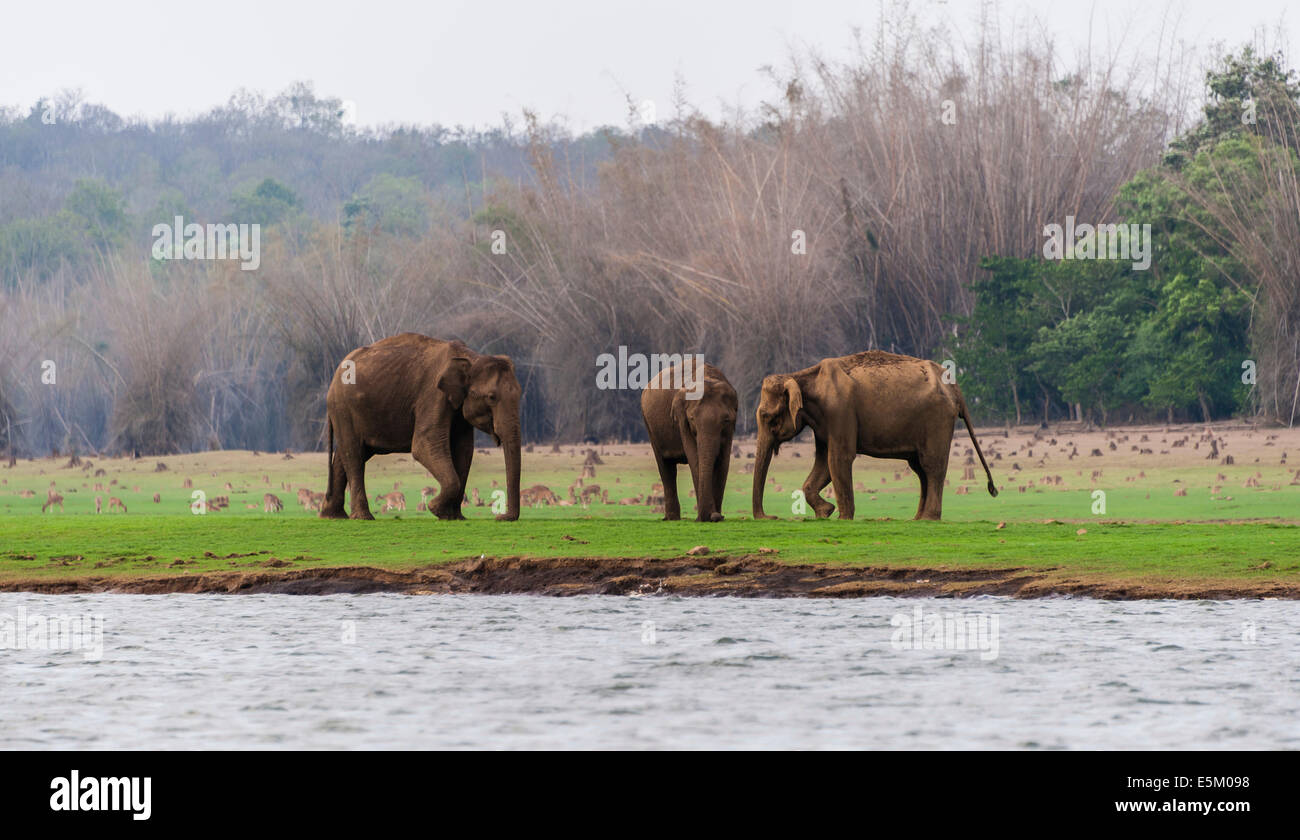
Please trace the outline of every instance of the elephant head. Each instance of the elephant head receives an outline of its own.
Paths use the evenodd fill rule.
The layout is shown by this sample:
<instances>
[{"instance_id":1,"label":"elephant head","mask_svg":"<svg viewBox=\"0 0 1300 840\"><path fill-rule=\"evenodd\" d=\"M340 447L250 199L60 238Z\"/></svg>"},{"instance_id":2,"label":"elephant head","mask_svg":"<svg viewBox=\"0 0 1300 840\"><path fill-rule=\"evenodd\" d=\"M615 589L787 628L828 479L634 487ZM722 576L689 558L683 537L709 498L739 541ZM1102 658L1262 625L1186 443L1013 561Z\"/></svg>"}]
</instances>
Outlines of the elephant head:
<instances>
[{"instance_id":1,"label":"elephant head","mask_svg":"<svg viewBox=\"0 0 1300 840\"><path fill-rule=\"evenodd\" d=\"M796 437L807 424L808 418L805 409L805 395L803 387L794 375L769 375L763 380L756 414L757 436L757 448L752 500L752 512L755 519L768 518L763 509L763 499L768 469L772 458L779 450L780 444Z\"/></svg>"},{"instance_id":2,"label":"elephant head","mask_svg":"<svg viewBox=\"0 0 1300 840\"><path fill-rule=\"evenodd\" d=\"M725 484L725 471L738 412L738 405L734 389L716 380L705 379L701 376L697 384L699 397L692 399L687 389L679 390L674 397L671 408L672 419L677 423L682 440L694 440L698 473L697 503L700 521L721 521L721 488L717 485Z\"/></svg>"},{"instance_id":3,"label":"elephant head","mask_svg":"<svg viewBox=\"0 0 1300 840\"><path fill-rule=\"evenodd\" d=\"M507 483L507 513L499 515L498 520L518 520L520 505L521 437L520 406L522 389L516 378L512 361L506 356L481 355L465 351L456 353L437 385L471 426L491 436L504 451Z\"/></svg>"}]
</instances>

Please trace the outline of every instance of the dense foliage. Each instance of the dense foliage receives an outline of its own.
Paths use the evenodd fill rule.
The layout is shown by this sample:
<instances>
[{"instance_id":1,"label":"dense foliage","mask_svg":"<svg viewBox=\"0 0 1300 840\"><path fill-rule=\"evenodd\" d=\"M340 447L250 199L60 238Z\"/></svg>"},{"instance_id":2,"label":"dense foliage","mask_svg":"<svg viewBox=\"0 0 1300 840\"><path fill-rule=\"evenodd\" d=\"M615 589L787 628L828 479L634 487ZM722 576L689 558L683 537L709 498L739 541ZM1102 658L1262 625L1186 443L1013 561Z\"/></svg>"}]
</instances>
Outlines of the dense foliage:
<instances>
[{"instance_id":1,"label":"dense foliage","mask_svg":"<svg viewBox=\"0 0 1300 840\"><path fill-rule=\"evenodd\" d=\"M1296 298L1299 279L1294 272L1296 186L1300 174L1298 109L1300 87L1276 57L1260 58L1247 48L1238 56L1229 55L1208 76L1204 119L1173 142L1161 165L1143 171L1118 191L1116 206L1120 222L1150 224L1155 254L1148 271L1135 270L1126 262L990 257L982 264L987 274L974 282L975 303L952 347L964 372L967 392L995 411L1018 420L1066 415L1101 421L1147 417L1153 412L1207 421L1240 413L1260 414L1292 425L1297 417L1296 386L1300 384Z\"/></svg>"},{"instance_id":2,"label":"dense foliage","mask_svg":"<svg viewBox=\"0 0 1300 840\"><path fill-rule=\"evenodd\" d=\"M1206 78L1201 118L1189 119L1194 84L1175 61L1150 78L1113 61L1065 66L1050 44L1009 43L984 30L973 44L902 21L842 65L808 57L770 78L779 94L758 113L717 123L682 104L670 122L574 135L531 117L489 133L403 125L361 130L346 123L344 104L301 85L269 99L244 93L191 120L129 121L71 95L0 113L0 444L21 452L319 447L325 386L338 360L352 348L404 329L464 340L484 351L511 353L525 388L525 434L531 441L642 437L636 393L594 389L595 359L601 352L698 353L727 372L742 396L742 433L752 430L753 397L764 374L802 368L824 357L875 347L955 362L979 421L1207 419L1243 414L1294 423L1300 391L1300 281L1293 244L1300 239L1299 85L1277 56L1227 55ZM1044 228L1067 220L1151 226L1151 265L1139 271L1130 260L1044 259ZM159 259L152 231L180 217L187 223L262 225L258 268L243 272L237 260Z\"/></svg>"}]
</instances>

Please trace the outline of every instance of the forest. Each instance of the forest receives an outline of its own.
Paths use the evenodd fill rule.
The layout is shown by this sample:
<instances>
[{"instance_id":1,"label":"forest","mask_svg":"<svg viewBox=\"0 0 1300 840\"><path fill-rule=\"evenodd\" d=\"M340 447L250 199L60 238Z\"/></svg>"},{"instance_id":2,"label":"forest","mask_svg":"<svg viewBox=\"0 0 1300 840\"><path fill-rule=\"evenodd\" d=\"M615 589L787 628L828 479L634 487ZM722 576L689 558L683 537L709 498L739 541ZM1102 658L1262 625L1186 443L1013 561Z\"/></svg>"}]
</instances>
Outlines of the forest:
<instances>
[{"instance_id":1,"label":"forest","mask_svg":"<svg viewBox=\"0 0 1300 840\"><path fill-rule=\"evenodd\" d=\"M959 37L897 19L838 62L807 52L763 71L772 94L756 112L710 118L682 98L660 122L645 125L630 100L628 124L577 134L530 111L493 129L352 125L344 103L303 82L273 96L239 90L224 105L192 118L126 119L69 91L29 105L0 107L0 448L12 454L322 449L325 389L339 361L352 349L403 330L462 340L481 352L510 354L522 385L525 441L644 440L637 393L596 388L597 358L606 352L697 353L726 372L742 398L739 434L752 433L755 398L762 376L873 347L951 363L978 424L1196 422L1238 417L1291 427L1300 415L1300 85L1283 52L1243 45L1198 63L1177 50L1066 59L1050 43L1010 37L990 27ZM259 259L159 259L154 230L178 217L202 225L259 225ZM1046 229L1067 222L1149 231L1149 265L1097 257L1089 236L1065 244L1067 259L1046 257Z\"/></svg>"}]
</instances>

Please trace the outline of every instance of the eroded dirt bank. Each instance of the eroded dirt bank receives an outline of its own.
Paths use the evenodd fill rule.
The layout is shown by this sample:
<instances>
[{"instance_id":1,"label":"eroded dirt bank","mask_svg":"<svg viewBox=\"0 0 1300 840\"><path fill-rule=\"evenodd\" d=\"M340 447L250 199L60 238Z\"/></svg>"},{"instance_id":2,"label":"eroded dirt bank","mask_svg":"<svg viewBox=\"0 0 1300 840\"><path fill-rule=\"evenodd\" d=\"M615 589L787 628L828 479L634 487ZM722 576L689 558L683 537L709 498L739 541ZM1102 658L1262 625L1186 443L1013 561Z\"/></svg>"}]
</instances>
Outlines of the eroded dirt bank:
<instances>
[{"instance_id":1,"label":"eroded dirt bank","mask_svg":"<svg viewBox=\"0 0 1300 840\"><path fill-rule=\"evenodd\" d=\"M1061 567L1038 569L1014 568L950 570L784 564L756 556L733 558L721 556L668 558L564 558L558 559L488 558L431 566L410 571L393 571L367 567L347 567L195 573L140 577L92 577L0 581L0 590L60 594L111 592L138 594L203 593L236 594L274 593L308 595L387 592L414 594L445 593L571 595L579 594L845 598L884 595L926 597L1011 596L1024 598L1070 595L1123 600L1163 598L1189 599L1274 598L1300 599L1300 586L1260 581L1161 582L1121 580L1103 576L1073 575Z\"/></svg>"}]
</instances>

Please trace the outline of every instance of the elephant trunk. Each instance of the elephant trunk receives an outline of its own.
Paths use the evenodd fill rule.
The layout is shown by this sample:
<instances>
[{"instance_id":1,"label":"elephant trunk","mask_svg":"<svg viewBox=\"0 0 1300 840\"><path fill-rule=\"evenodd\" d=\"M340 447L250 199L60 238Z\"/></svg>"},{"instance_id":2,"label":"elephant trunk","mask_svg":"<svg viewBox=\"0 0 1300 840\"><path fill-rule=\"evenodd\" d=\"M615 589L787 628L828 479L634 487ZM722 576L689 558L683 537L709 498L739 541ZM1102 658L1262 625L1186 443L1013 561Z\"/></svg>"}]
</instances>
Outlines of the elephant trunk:
<instances>
[{"instance_id":1,"label":"elephant trunk","mask_svg":"<svg viewBox=\"0 0 1300 840\"><path fill-rule=\"evenodd\" d=\"M521 453L521 437L517 421L507 426L505 432L499 436L505 459L507 491L507 512L497 516L501 520L514 521L518 519L520 511Z\"/></svg>"},{"instance_id":2,"label":"elephant trunk","mask_svg":"<svg viewBox=\"0 0 1300 840\"><path fill-rule=\"evenodd\" d=\"M721 438L716 433L697 437L697 462L698 484L696 488L698 512L698 520L703 522L720 520L720 499L715 499L713 490L714 474Z\"/></svg>"},{"instance_id":3,"label":"elephant trunk","mask_svg":"<svg viewBox=\"0 0 1300 840\"><path fill-rule=\"evenodd\" d=\"M774 443L770 432L766 431L760 427L758 435L758 441L753 481L752 502L752 512L755 519L773 518L767 516L764 511L763 500L768 470L774 451Z\"/></svg>"}]
</instances>

